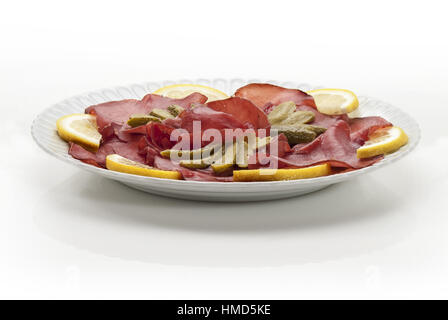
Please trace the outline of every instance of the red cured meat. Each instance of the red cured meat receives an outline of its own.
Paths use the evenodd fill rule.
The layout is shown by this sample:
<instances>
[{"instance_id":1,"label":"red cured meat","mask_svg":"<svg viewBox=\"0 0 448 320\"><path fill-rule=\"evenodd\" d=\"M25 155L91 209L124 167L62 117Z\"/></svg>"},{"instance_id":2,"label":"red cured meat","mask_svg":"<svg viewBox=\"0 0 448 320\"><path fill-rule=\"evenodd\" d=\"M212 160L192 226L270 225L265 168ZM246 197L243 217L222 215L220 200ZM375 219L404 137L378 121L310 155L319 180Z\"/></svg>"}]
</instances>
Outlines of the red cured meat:
<instances>
[{"instance_id":1,"label":"red cured meat","mask_svg":"<svg viewBox=\"0 0 448 320\"><path fill-rule=\"evenodd\" d=\"M339 121L312 142L308 144L279 160L283 166L288 166L303 167L325 162L331 162L332 165L337 167L358 168L362 168L370 165L382 159L382 156L369 159L357 159L356 150L359 146L350 139L350 128L346 121Z\"/></svg>"},{"instance_id":2,"label":"red cured meat","mask_svg":"<svg viewBox=\"0 0 448 320\"><path fill-rule=\"evenodd\" d=\"M174 128L165 125L160 123L151 123L146 126L147 136L152 144L161 151L167 149L169 149L176 145L177 141L171 141L171 133L173 132Z\"/></svg>"},{"instance_id":3,"label":"red cured meat","mask_svg":"<svg viewBox=\"0 0 448 320\"><path fill-rule=\"evenodd\" d=\"M161 170L178 171L180 172L185 180L198 181L224 182L228 182L233 181L233 176L224 177L216 176L213 173L211 169L197 170L192 170L181 166L176 162L172 161L169 159L163 158L157 155L154 160L154 167L155 167Z\"/></svg>"},{"instance_id":4,"label":"red cured meat","mask_svg":"<svg viewBox=\"0 0 448 320\"><path fill-rule=\"evenodd\" d=\"M96 115L96 118L99 131L106 140L115 134L117 129L122 127L127 121L132 114L147 114L155 108L165 109L172 104L176 104L184 108L189 108L192 103L204 103L208 99L203 95L198 93L194 93L182 99L172 99L152 94L148 94L141 100L130 99L126 100L108 102L88 107L85 111L89 114Z\"/></svg>"},{"instance_id":5,"label":"red cured meat","mask_svg":"<svg viewBox=\"0 0 448 320\"><path fill-rule=\"evenodd\" d=\"M202 170L192 170L185 168L183 168L180 172L185 180L195 181L199 181L220 182L232 182L233 180L233 176L223 177L218 176L214 176L213 173Z\"/></svg>"},{"instance_id":6,"label":"red cured meat","mask_svg":"<svg viewBox=\"0 0 448 320\"><path fill-rule=\"evenodd\" d=\"M239 121L247 127L256 129L263 128L268 128L270 124L266 115L263 110L256 106L255 104L248 100L237 97L233 97L226 99L222 100L218 100L211 102L207 103L207 107L208 107L216 111L225 112L223 113L231 114L235 119Z\"/></svg>"},{"instance_id":7,"label":"red cured meat","mask_svg":"<svg viewBox=\"0 0 448 320\"><path fill-rule=\"evenodd\" d=\"M331 116L320 113L317 109L307 106L299 106L298 105L297 110L302 111L310 111L314 113L315 115L315 119L310 124L326 128L328 128L335 124L337 122L341 120L348 122L349 120L348 116L344 114L344 115Z\"/></svg>"},{"instance_id":8,"label":"red cured meat","mask_svg":"<svg viewBox=\"0 0 448 320\"><path fill-rule=\"evenodd\" d=\"M350 119L349 123L351 132L351 139L361 145L368 139L369 135L378 129L390 126L392 126L392 124L384 119L380 117L374 116L369 117L357 118Z\"/></svg>"},{"instance_id":9,"label":"red cured meat","mask_svg":"<svg viewBox=\"0 0 448 320\"><path fill-rule=\"evenodd\" d=\"M316 106L313 97L302 91L297 89L289 89L269 84L253 83L240 88L235 92L235 96L249 100L260 108L269 108L268 104L277 105L283 102L292 101L298 106L305 105L316 108Z\"/></svg>"},{"instance_id":10,"label":"red cured meat","mask_svg":"<svg viewBox=\"0 0 448 320\"><path fill-rule=\"evenodd\" d=\"M322 163L329 163L333 167L350 168L359 169L370 165L382 159L382 156L366 159L358 159L356 153L359 144L352 142L350 135L350 128L347 122L340 120L312 142L292 149L292 152L282 157L271 156L271 160L278 160L278 168L297 167L295 168L305 167ZM259 155L258 162L249 166L252 169L266 166L266 155Z\"/></svg>"},{"instance_id":11,"label":"red cured meat","mask_svg":"<svg viewBox=\"0 0 448 320\"><path fill-rule=\"evenodd\" d=\"M180 127L186 130L191 133L193 130L193 125L194 121L201 121L201 130L212 129L222 130L223 129L248 128L248 125L240 121L235 117L231 114L224 112L216 111L208 106L199 106L187 111L183 112L180 116L182 120Z\"/></svg>"},{"instance_id":12,"label":"red cured meat","mask_svg":"<svg viewBox=\"0 0 448 320\"><path fill-rule=\"evenodd\" d=\"M138 149L139 137L132 140L134 141L124 142L117 140L112 140L107 142L102 145L96 153L91 152L86 150L82 147L74 143L70 143L69 154L75 158L87 163L95 165L101 167L106 168L106 157L111 154L118 154L128 159L142 163L145 163L145 157L139 154L139 147Z\"/></svg>"},{"instance_id":13,"label":"red cured meat","mask_svg":"<svg viewBox=\"0 0 448 320\"><path fill-rule=\"evenodd\" d=\"M142 102L150 106L151 110L155 108L164 109L168 108L170 105L175 104L180 106L186 109L190 107L191 103L195 103L202 104L206 103L207 97L199 93L195 92L182 99L173 99L154 94L148 94L142 98Z\"/></svg>"}]
</instances>

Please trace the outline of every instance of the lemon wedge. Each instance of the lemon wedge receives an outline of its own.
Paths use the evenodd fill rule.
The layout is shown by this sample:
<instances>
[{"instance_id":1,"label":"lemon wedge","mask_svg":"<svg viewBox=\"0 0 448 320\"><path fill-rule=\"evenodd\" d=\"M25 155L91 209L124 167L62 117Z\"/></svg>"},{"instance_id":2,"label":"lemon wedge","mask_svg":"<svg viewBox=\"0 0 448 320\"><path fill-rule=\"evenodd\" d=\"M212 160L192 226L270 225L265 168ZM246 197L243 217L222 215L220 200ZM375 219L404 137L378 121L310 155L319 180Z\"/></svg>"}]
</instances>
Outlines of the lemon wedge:
<instances>
[{"instance_id":1,"label":"lemon wedge","mask_svg":"<svg viewBox=\"0 0 448 320\"><path fill-rule=\"evenodd\" d=\"M99 148L102 136L98 131L96 121L96 117L92 115L86 114L73 114L65 116L58 119L56 124L58 133L61 138L67 141L74 142L83 146L91 150L96 150Z\"/></svg>"},{"instance_id":2,"label":"lemon wedge","mask_svg":"<svg viewBox=\"0 0 448 320\"><path fill-rule=\"evenodd\" d=\"M233 173L233 180L236 182L261 181L270 181L291 180L313 178L327 175L331 173L331 168L329 164L323 164L304 168L294 169L266 169L244 170L235 170Z\"/></svg>"},{"instance_id":3,"label":"lemon wedge","mask_svg":"<svg viewBox=\"0 0 448 320\"><path fill-rule=\"evenodd\" d=\"M337 115L346 114L352 112L358 108L359 102L357 96L352 92L348 90L342 89L317 89L306 92L314 98L318 111L325 114L330 115Z\"/></svg>"},{"instance_id":4,"label":"lemon wedge","mask_svg":"<svg viewBox=\"0 0 448 320\"><path fill-rule=\"evenodd\" d=\"M364 145L357 149L357 158L367 158L372 157L378 155L386 154L394 152L400 148L408 142L408 137L404 131L401 128L393 126L395 127L389 127L377 130L369 136L369 139Z\"/></svg>"},{"instance_id":5,"label":"lemon wedge","mask_svg":"<svg viewBox=\"0 0 448 320\"><path fill-rule=\"evenodd\" d=\"M227 99L229 96L223 92L217 89L203 85L195 84L177 84L173 85L169 85L161 88L152 93L160 95L167 97L175 99L181 99L195 92L200 93L208 97L208 102L218 100Z\"/></svg>"},{"instance_id":6,"label":"lemon wedge","mask_svg":"<svg viewBox=\"0 0 448 320\"><path fill-rule=\"evenodd\" d=\"M181 174L176 171L169 171L154 169L154 168L126 158L121 156L117 154L111 154L106 157L106 165L107 169L114 171L131 174L144 176L178 180L181 178Z\"/></svg>"}]
</instances>

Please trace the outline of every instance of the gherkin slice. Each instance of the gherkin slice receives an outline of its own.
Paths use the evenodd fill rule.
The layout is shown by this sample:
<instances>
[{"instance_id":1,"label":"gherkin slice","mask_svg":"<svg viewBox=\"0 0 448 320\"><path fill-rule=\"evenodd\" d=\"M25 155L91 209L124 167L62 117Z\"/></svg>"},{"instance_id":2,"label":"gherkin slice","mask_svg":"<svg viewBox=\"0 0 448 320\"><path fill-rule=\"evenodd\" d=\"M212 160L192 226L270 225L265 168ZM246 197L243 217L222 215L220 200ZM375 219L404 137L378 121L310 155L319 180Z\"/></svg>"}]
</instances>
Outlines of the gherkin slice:
<instances>
[{"instance_id":1,"label":"gherkin slice","mask_svg":"<svg viewBox=\"0 0 448 320\"><path fill-rule=\"evenodd\" d=\"M227 170L233 166L236 160L236 144L232 144L228 146L227 146L223 152L223 153L220 159L217 159L215 163L211 164L211 167L215 173L221 173Z\"/></svg>"},{"instance_id":2,"label":"gherkin slice","mask_svg":"<svg viewBox=\"0 0 448 320\"><path fill-rule=\"evenodd\" d=\"M203 160L205 159L200 159L196 160L184 160L180 161L180 165L187 168L194 169L203 169L208 167L209 165L210 167L210 163L206 161Z\"/></svg>"},{"instance_id":3,"label":"gherkin slice","mask_svg":"<svg viewBox=\"0 0 448 320\"><path fill-rule=\"evenodd\" d=\"M174 105L170 105L167 109L170 113L172 115L175 117L179 116L185 109L179 105L173 104Z\"/></svg>"},{"instance_id":4,"label":"gherkin slice","mask_svg":"<svg viewBox=\"0 0 448 320\"><path fill-rule=\"evenodd\" d=\"M295 144L311 142L312 141L316 138L317 134L313 131L308 129L304 126L275 126L272 128L278 130L278 133L283 133L286 137L288 139L288 143L291 145L295 145Z\"/></svg>"},{"instance_id":5,"label":"gherkin slice","mask_svg":"<svg viewBox=\"0 0 448 320\"><path fill-rule=\"evenodd\" d=\"M140 114L134 114L136 115L131 115L131 116L127 122L128 125L134 128L135 127L136 127L147 124L149 122L159 122L162 120L161 119L150 115Z\"/></svg>"},{"instance_id":6,"label":"gherkin slice","mask_svg":"<svg viewBox=\"0 0 448 320\"><path fill-rule=\"evenodd\" d=\"M281 120L281 125L286 125L303 124L311 122L315 119L315 115L313 112L309 111L295 111L282 121Z\"/></svg>"},{"instance_id":7,"label":"gherkin slice","mask_svg":"<svg viewBox=\"0 0 448 320\"><path fill-rule=\"evenodd\" d=\"M215 144L216 143L212 143L200 149L186 150L180 150L170 149L164 150L160 152L161 156L165 157L166 158L171 158L172 154L180 158L184 158L184 157L191 160L196 159L200 159L205 155L209 155L219 153L221 149L221 145Z\"/></svg>"},{"instance_id":8,"label":"gherkin slice","mask_svg":"<svg viewBox=\"0 0 448 320\"><path fill-rule=\"evenodd\" d=\"M268 136L263 138L258 138L257 136L257 144L256 149L260 149L266 146L270 143L270 138L272 137Z\"/></svg>"},{"instance_id":9,"label":"gherkin slice","mask_svg":"<svg viewBox=\"0 0 448 320\"><path fill-rule=\"evenodd\" d=\"M294 102L290 101L287 101L280 104L274 107L272 111L268 114L268 119L269 121L272 125L280 123L284 120L296 110L296 106Z\"/></svg>"},{"instance_id":10,"label":"gherkin slice","mask_svg":"<svg viewBox=\"0 0 448 320\"><path fill-rule=\"evenodd\" d=\"M326 128L318 126L310 125L306 125L308 124L302 126L306 129L314 132L318 135L319 135L325 132L326 130Z\"/></svg>"},{"instance_id":11,"label":"gherkin slice","mask_svg":"<svg viewBox=\"0 0 448 320\"><path fill-rule=\"evenodd\" d=\"M243 141L241 142L237 142L236 145L236 162L239 167L243 168L247 168L248 166L248 158L255 150L252 148L254 147L250 148L247 142Z\"/></svg>"},{"instance_id":12,"label":"gherkin slice","mask_svg":"<svg viewBox=\"0 0 448 320\"><path fill-rule=\"evenodd\" d=\"M150 115L161 119L162 120L170 119L175 117L168 111L164 109L160 109L156 108L150 112Z\"/></svg>"},{"instance_id":13,"label":"gherkin slice","mask_svg":"<svg viewBox=\"0 0 448 320\"><path fill-rule=\"evenodd\" d=\"M209 156L202 158L196 159L184 160L180 161L180 165L187 168L194 169L203 169L208 167L216 161L222 157L222 149L219 149Z\"/></svg>"}]
</instances>

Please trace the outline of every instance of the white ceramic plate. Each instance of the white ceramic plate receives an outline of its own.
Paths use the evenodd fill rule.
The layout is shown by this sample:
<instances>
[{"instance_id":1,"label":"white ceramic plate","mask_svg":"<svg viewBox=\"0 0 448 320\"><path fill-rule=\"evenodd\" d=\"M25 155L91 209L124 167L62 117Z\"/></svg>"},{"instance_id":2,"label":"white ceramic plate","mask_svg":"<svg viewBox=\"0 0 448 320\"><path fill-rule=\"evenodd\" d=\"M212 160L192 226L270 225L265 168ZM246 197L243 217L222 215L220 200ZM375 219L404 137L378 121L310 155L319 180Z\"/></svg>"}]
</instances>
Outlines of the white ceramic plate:
<instances>
[{"instance_id":1,"label":"white ceramic plate","mask_svg":"<svg viewBox=\"0 0 448 320\"><path fill-rule=\"evenodd\" d=\"M71 98L61 102L47 109L37 116L31 128L32 135L39 146L48 153L64 161L91 172L123 183L131 187L151 193L170 197L194 200L235 202L236 201L256 201L278 199L300 195L319 190L328 186L374 170L391 163L403 157L415 148L420 138L420 130L415 120L403 111L379 100L363 96L359 96L360 104L355 116L380 116L402 128L409 135L409 143L398 151L386 157L381 161L369 167L346 173L304 180L268 182L239 182L225 183L170 180L125 174L98 168L84 163L71 157L68 153L68 144L57 136L55 121L61 116L73 113L83 113L85 108L91 105L113 100L119 100L133 98L141 98L146 94L166 85L178 83L198 83L214 87L223 91L230 95L238 88L248 83L255 82L266 82L292 88L298 88L305 91L319 87L289 82L266 81L255 79L244 80L238 79L227 80L221 79L208 80L202 79L193 80L183 79L178 81L152 82L96 91Z\"/></svg>"}]
</instances>

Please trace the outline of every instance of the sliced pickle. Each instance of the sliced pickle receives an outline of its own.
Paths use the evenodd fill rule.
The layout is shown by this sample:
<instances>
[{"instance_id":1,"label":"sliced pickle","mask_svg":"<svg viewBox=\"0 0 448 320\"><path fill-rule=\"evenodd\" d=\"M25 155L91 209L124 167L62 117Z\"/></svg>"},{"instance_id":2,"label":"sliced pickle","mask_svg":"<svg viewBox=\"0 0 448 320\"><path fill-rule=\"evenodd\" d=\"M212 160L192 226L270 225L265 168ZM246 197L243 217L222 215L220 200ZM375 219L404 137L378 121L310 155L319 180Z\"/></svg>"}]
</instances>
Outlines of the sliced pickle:
<instances>
[{"instance_id":1,"label":"sliced pickle","mask_svg":"<svg viewBox=\"0 0 448 320\"><path fill-rule=\"evenodd\" d=\"M291 145L295 145L295 144L311 142L312 141L316 138L317 134L313 131L306 128L305 125L301 125L303 126L274 126L271 128L278 130L278 133L283 133L286 137L288 139L288 143Z\"/></svg>"},{"instance_id":2,"label":"sliced pickle","mask_svg":"<svg viewBox=\"0 0 448 320\"><path fill-rule=\"evenodd\" d=\"M128 125L134 128L135 127L136 127L147 124L149 122L159 122L162 120L161 119L150 115L140 114L134 114L136 115L131 115L131 116L127 122Z\"/></svg>"},{"instance_id":3,"label":"sliced pickle","mask_svg":"<svg viewBox=\"0 0 448 320\"><path fill-rule=\"evenodd\" d=\"M286 125L303 124L311 122L315 119L315 115L313 112L309 111L295 111L282 121L281 120L281 125Z\"/></svg>"},{"instance_id":4,"label":"sliced pickle","mask_svg":"<svg viewBox=\"0 0 448 320\"><path fill-rule=\"evenodd\" d=\"M257 144L256 149L258 149L262 148L266 146L270 143L270 138L272 137L268 136L263 138L258 138L257 136Z\"/></svg>"},{"instance_id":5,"label":"sliced pickle","mask_svg":"<svg viewBox=\"0 0 448 320\"><path fill-rule=\"evenodd\" d=\"M167 109L171 115L175 117L179 116L185 109L179 105L173 104L174 105L170 105Z\"/></svg>"},{"instance_id":6,"label":"sliced pickle","mask_svg":"<svg viewBox=\"0 0 448 320\"><path fill-rule=\"evenodd\" d=\"M272 125L280 123L284 120L296 110L296 106L294 102L290 101L286 102L284 102L274 107L272 111L268 114L268 119L269 121Z\"/></svg>"},{"instance_id":7,"label":"sliced pickle","mask_svg":"<svg viewBox=\"0 0 448 320\"><path fill-rule=\"evenodd\" d=\"M247 142L243 141L241 142L237 142L236 145L236 163L239 167L243 168L247 168L248 166L248 157L256 150L252 148L254 147L249 148L249 144Z\"/></svg>"},{"instance_id":8,"label":"sliced pickle","mask_svg":"<svg viewBox=\"0 0 448 320\"><path fill-rule=\"evenodd\" d=\"M150 115L161 119L162 120L168 119L170 118L174 118L174 117L169 111L162 109L154 108L150 113Z\"/></svg>"},{"instance_id":9,"label":"sliced pickle","mask_svg":"<svg viewBox=\"0 0 448 320\"><path fill-rule=\"evenodd\" d=\"M199 149L189 150L180 150L170 149L164 150L160 152L161 156L165 157L166 158L171 158L172 155L175 155L180 158L185 156L185 157L190 159L191 160L196 159L200 159L205 154L209 154L219 153L221 149L220 145L214 144L213 143Z\"/></svg>"},{"instance_id":10,"label":"sliced pickle","mask_svg":"<svg viewBox=\"0 0 448 320\"><path fill-rule=\"evenodd\" d=\"M223 153L220 159L217 159L215 163L211 164L212 170L216 173L221 173L227 170L233 166L236 160L236 144L232 144L228 146L227 146L223 152Z\"/></svg>"},{"instance_id":11,"label":"sliced pickle","mask_svg":"<svg viewBox=\"0 0 448 320\"><path fill-rule=\"evenodd\" d=\"M203 159L200 159L196 160L184 160L180 161L180 165L187 168L194 169L202 169L206 168L211 165L210 164L209 162L203 160Z\"/></svg>"},{"instance_id":12,"label":"sliced pickle","mask_svg":"<svg viewBox=\"0 0 448 320\"><path fill-rule=\"evenodd\" d=\"M306 129L314 132L318 135L319 135L325 132L326 130L326 128L318 126L310 125L304 125L302 126Z\"/></svg>"},{"instance_id":13,"label":"sliced pickle","mask_svg":"<svg viewBox=\"0 0 448 320\"><path fill-rule=\"evenodd\" d=\"M222 149L218 149L220 150L216 150L216 152L211 155L204 158L199 159L195 159L185 160L180 161L180 165L187 168L194 169L203 169L208 167L216 161L222 157Z\"/></svg>"}]
</instances>

